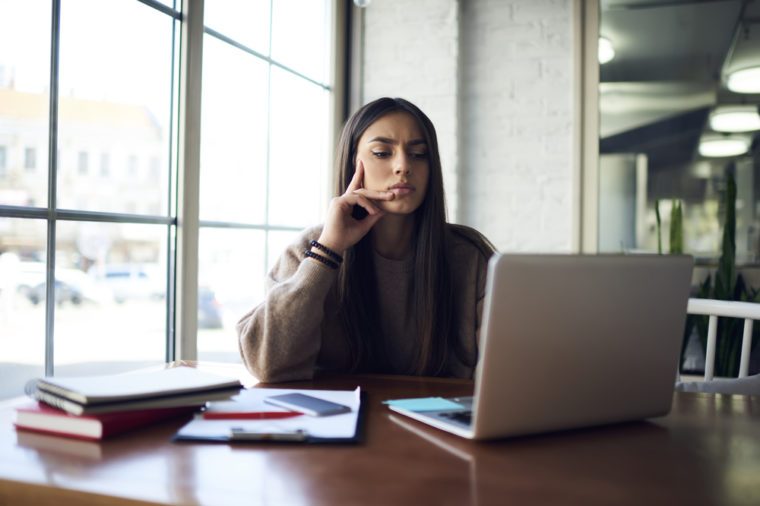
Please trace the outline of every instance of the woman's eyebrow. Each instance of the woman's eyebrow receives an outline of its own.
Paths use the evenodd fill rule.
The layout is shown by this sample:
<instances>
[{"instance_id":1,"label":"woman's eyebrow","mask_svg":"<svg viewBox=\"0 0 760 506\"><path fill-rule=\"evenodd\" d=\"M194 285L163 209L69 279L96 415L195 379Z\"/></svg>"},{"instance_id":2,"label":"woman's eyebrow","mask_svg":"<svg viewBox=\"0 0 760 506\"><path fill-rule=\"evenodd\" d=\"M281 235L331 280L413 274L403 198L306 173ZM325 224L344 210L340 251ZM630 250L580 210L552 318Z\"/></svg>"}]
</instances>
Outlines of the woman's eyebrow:
<instances>
[{"instance_id":1,"label":"woman's eyebrow","mask_svg":"<svg viewBox=\"0 0 760 506\"><path fill-rule=\"evenodd\" d=\"M393 145L397 145L399 141L386 137L379 136L373 138L368 141L368 143L377 142ZM427 145L426 141L423 139L413 139L406 144L409 145Z\"/></svg>"}]
</instances>

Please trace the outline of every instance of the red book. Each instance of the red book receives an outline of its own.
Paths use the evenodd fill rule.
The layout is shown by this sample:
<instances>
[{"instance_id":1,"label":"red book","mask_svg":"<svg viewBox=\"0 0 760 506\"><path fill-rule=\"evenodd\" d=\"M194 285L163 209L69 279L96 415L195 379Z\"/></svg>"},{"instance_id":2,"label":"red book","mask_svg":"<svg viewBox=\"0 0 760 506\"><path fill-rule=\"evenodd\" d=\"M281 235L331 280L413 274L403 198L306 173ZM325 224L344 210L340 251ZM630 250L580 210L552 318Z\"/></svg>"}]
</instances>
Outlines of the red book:
<instances>
[{"instance_id":1,"label":"red book","mask_svg":"<svg viewBox=\"0 0 760 506\"><path fill-rule=\"evenodd\" d=\"M39 403L16 408L16 418L14 424L17 429L26 430L88 440L98 440L150 425L168 419L190 414L197 410L199 406L190 406L129 411L77 416L43 404Z\"/></svg>"}]
</instances>

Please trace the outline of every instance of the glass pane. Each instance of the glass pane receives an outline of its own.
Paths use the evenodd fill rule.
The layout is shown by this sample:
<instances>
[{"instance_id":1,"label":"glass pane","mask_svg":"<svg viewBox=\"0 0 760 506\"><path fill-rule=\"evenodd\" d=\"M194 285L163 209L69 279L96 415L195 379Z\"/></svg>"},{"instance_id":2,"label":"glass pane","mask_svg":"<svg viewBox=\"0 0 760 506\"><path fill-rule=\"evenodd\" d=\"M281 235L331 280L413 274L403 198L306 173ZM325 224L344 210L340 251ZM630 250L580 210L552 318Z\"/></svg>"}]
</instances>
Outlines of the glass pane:
<instances>
[{"instance_id":1,"label":"glass pane","mask_svg":"<svg viewBox=\"0 0 760 506\"><path fill-rule=\"evenodd\" d=\"M269 45L270 0L206 0L204 4L204 25L264 55L268 55Z\"/></svg>"},{"instance_id":2,"label":"glass pane","mask_svg":"<svg viewBox=\"0 0 760 506\"><path fill-rule=\"evenodd\" d=\"M51 1L31 0L0 0L0 204L45 207L47 202L49 103L50 31Z\"/></svg>"},{"instance_id":3,"label":"glass pane","mask_svg":"<svg viewBox=\"0 0 760 506\"><path fill-rule=\"evenodd\" d=\"M269 223L301 227L319 222L327 205L328 157L327 147L329 118L328 111L328 92L320 87L277 68L272 68L272 100L270 168Z\"/></svg>"},{"instance_id":4,"label":"glass pane","mask_svg":"<svg viewBox=\"0 0 760 506\"><path fill-rule=\"evenodd\" d=\"M265 183L267 124L267 66L263 61L206 34L204 41L204 53L202 117L200 215L203 220L263 223L266 191Z\"/></svg>"},{"instance_id":5,"label":"glass pane","mask_svg":"<svg viewBox=\"0 0 760 506\"><path fill-rule=\"evenodd\" d=\"M735 71L760 64L760 26L755 21L760 10L760 2L672 2L641 4L641 8L627 9L615 2L601 2L600 34L606 41L599 44L607 47L607 58L600 65L599 247L601 252L645 251L671 253L671 231L681 230L683 251L696 257L698 266L713 269L720 255L725 216L724 196L729 172L736 180L736 264L755 265L760 258L760 167L757 146L760 129L760 87L753 93L743 93L731 86ZM717 145L711 141L727 141L739 148L733 152L709 151Z\"/></svg>"},{"instance_id":6,"label":"glass pane","mask_svg":"<svg viewBox=\"0 0 760 506\"><path fill-rule=\"evenodd\" d=\"M259 230L244 230L201 228L199 239L199 294L198 317L198 355L200 360L225 361L240 361L235 325L242 315L263 300L264 288L264 232Z\"/></svg>"},{"instance_id":7,"label":"glass pane","mask_svg":"<svg viewBox=\"0 0 760 506\"><path fill-rule=\"evenodd\" d=\"M267 271L268 273L287 248L289 246L300 236L301 231L268 231L268 252Z\"/></svg>"},{"instance_id":8,"label":"glass pane","mask_svg":"<svg viewBox=\"0 0 760 506\"><path fill-rule=\"evenodd\" d=\"M328 35L332 33L332 14L329 1L324 0L274 0L273 5L272 36L272 59L319 82L326 82L328 74L331 46Z\"/></svg>"},{"instance_id":9,"label":"glass pane","mask_svg":"<svg viewBox=\"0 0 760 506\"><path fill-rule=\"evenodd\" d=\"M139 2L132 0L64 0L62 4L60 59L59 154L58 208L145 214L165 214L168 207L168 166L172 57L172 18Z\"/></svg>"},{"instance_id":10,"label":"glass pane","mask_svg":"<svg viewBox=\"0 0 760 506\"><path fill-rule=\"evenodd\" d=\"M166 345L166 299L167 273L166 226L154 225L87 222L59 222L57 230L56 269L55 374L61 375L95 374L142 367L165 361Z\"/></svg>"},{"instance_id":11,"label":"glass pane","mask_svg":"<svg viewBox=\"0 0 760 506\"><path fill-rule=\"evenodd\" d=\"M45 280L46 222L41 220L0 218L0 378L0 399L22 395L25 382L34 377L44 375L45 340Z\"/></svg>"}]
</instances>

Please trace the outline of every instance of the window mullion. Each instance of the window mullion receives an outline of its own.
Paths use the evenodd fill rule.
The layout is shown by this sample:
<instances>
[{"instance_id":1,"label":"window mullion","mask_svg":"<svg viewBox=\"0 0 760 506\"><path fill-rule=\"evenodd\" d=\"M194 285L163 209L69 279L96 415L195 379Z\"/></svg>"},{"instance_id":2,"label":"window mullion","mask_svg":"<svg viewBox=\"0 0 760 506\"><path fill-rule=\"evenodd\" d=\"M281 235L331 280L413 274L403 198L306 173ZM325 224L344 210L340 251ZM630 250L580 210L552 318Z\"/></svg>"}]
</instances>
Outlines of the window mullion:
<instances>
[{"instance_id":1,"label":"window mullion","mask_svg":"<svg viewBox=\"0 0 760 506\"><path fill-rule=\"evenodd\" d=\"M181 55L179 127L178 213L177 240L177 285L176 300L177 304L176 333L176 358L183 360L197 360L197 321L199 206L201 101L202 76L203 24L204 0L183 1L183 13Z\"/></svg>"},{"instance_id":2,"label":"window mullion","mask_svg":"<svg viewBox=\"0 0 760 506\"><path fill-rule=\"evenodd\" d=\"M271 89L272 79L272 64L271 60L272 48L273 13L274 1L270 0L269 17L269 31L268 54L270 59L267 66L267 78L266 99L267 109L266 113L267 117L266 138L265 183L265 196L264 219L265 230L264 237L264 272L266 272L269 264L269 251L270 221L269 217L270 175L271 132L271 121L272 99Z\"/></svg>"},{"instance_id":3,"label":"window mullion","mask_svg":"<svg viewBox=\"0 0 760 506\"><path fill-rule=\"evenodd\" d=\"M49 112L48 156L48 194L47 217L46 271L45 371L45 376L52 376L54 372L54 336L55 306L55 264L56 242L56 224L57 162L58 124L58 93L59 61L60 17L60 0L52 0L50 69Z\"/></svg>"}]
</instances>

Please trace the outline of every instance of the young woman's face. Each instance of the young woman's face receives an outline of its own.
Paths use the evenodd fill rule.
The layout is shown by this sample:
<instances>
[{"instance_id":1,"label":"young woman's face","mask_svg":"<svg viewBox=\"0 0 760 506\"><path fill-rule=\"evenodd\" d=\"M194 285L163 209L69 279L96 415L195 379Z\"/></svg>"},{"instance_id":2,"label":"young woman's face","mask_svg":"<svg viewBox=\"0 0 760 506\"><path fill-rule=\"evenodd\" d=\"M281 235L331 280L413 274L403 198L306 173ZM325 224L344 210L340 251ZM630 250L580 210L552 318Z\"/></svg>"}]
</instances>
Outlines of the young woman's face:
<instances>
[{"instance_id":1,"label":"young woman's face","mask_svg":"<svg viewBox=\"0 0 760 506\"><path fill-rule=\"evenodd\" d=\"M413 116L405 112L398 111L384 115L369 126L358 141L356 163L362 162L364 169L363 187L372 190L393 192L395 196L392 201L375 201L376 205L389 214L411 214L419 207L425 198L429 177L429 168L428 147L422 130Z\"/></svg>"}]
</instances>

